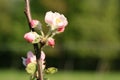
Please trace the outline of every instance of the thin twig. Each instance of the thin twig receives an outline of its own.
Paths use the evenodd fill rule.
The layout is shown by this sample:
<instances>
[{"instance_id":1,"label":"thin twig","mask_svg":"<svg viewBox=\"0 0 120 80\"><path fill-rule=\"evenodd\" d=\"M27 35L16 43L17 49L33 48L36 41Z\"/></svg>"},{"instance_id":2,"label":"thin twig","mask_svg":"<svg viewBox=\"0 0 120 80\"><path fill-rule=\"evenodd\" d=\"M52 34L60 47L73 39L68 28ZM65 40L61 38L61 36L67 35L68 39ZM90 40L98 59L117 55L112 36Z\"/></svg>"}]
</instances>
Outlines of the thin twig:
<instances>
[{"instance_id":1,"label":"thin twig","mask_svg":"<svg viewBox=\"0 0 120 80\"><path fill-rule=\"evenodd\" d=\"M40 58L41 54L41 49L42 47L39 48L39 47L38 43L34 44L33 43L35 53L36 55L37 67L38 65L37 69L38 67L38 79L36 80L43 80L42 66ZM26 3L24 13L25 13L29 26L29 27L31 31L34 31L33 27L32 29L30 23L32 19L30 9L30 0L25 0L25 5Z\"/></svg>"},{"instance_id":2,"label":"thin twig","mask_svg":"<svg viewBox=\"0 0 120 80\"><path fill-rule=\"evenodd\" d=\"M33 30L31 27L30 23L32 19L30 9L30 5L29 7L30 1L29 0L25 0L26 5L25 8L24 12L26 16L27 20L28 21L30 30Z\"/></svg>"}]
</instances>

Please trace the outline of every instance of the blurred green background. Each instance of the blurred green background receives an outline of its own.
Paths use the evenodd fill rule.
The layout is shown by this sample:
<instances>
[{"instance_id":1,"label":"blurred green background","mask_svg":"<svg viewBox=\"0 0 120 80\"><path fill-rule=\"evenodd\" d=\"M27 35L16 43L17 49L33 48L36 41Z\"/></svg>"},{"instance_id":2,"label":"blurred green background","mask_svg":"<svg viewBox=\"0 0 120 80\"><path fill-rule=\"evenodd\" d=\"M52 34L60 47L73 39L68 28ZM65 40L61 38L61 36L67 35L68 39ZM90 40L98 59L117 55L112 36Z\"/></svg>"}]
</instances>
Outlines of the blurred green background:
<instances>
[{"instance_id":1,"label":"blurred green background","mask_svg":"<svg viewBox=\"0 0 120 80\"><path fill-rule=\"evenodd\" d=\"M120 36L120 4L120 0L31 0L31 8L32 18L40 20L42 23L44 31L46 32L47 30L46 23L45 25L44 19L45 13L48 11L58 12L64 14L68 19L69 24L66 28L65 32L61 34L55 36L55 40L56 42L55 48L48 47L44 48L44 52L46 53L46 63L47 67L53 66L58 68L59 70L72 71L86 71L103 72L114 71L119 72L120 70ZM2 69L8 69L24 70L24 66L22 64L21 56L25 57L27 52L27 51L31 50L34 51L33 46L25 41L23 37L25 33L29 31L29 30L26 18L24 12L25 3L24 0L0 0L0 70L1 70L0 75L4 72ZM80 80L95 80L97 79L90 79L84 78ZM9 76L9 72L12 72L11 70L9 71L5 71ZM119 76L114 80L119 80L120 78ZM112 80L114 79L110 78L108 80ZM79 79L80 78L76 79L74 80L79 80ZM2 80L7 80L3 78ZM16 79L12 79L10 80L14 80ZM14 70L13 72L16 73ZM95 73L91 74L94 75ZM68 80L72 80L72 77L71 79Z\"/></svg>"}]
</instances>

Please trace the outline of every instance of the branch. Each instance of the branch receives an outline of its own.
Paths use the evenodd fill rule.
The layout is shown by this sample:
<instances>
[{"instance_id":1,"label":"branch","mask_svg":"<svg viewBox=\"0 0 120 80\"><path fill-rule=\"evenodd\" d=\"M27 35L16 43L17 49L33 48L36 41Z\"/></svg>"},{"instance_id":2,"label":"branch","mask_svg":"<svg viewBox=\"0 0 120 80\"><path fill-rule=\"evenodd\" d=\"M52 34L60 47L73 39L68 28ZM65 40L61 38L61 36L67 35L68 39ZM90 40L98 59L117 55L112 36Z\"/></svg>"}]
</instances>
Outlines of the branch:
<instances>
[{"instance_id":1,"label":"branch","mask_svg":"<svg viewBox=\"0 0 120 80\"><path fill-rule=\"evenodd\" d=\"M40 58L41 54L40 56L41 52L41 49L42 47L39 48L38 43L34 44L33 43L35 53L36 55L37 67L38 65L37 69L38 67L38 79L36 80L43 80L42 66ZM35 30L31 27L30 23L32 19L30 9L30 0L25 0L25 5L26 3L24 13L25 13L29 26L30 30L33 31Z\"/></svg>"}]
</instances>

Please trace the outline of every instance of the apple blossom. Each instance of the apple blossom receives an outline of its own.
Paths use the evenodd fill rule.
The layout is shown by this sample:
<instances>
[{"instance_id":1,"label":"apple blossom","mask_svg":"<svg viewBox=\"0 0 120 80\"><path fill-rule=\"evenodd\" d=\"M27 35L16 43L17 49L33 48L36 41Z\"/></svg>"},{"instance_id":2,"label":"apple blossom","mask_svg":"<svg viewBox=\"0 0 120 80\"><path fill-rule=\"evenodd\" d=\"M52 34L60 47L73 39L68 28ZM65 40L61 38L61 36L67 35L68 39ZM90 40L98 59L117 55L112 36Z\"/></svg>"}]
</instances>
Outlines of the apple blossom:
<instances>
[{"instance_id":1,"label":"apple blossom","mask_svg":"<svg viewBox=\"0 0 120 80\"><path fill-rule=\"evenodd\" d=\"M26 66L31 63L36 64L36 57L30 50L27 54L27 58L22 57L23 63L25 66ZM42 64L42 69L46 68L45 67L45 63L44 65L45 61L44 62L45 58L45 54L42 50L41 52L41 59L40 57Z\"/></svg>"},{"instance_id":2,"label":"apple blossom","mask_svg":"<svg viewBox=\"0 0 120 80\"><path fill-rule=\"evenodd\" d=\"M27 54L27 58L22 57L23 61L23 63L26 67L29 63L36 63L36 57L30 50Z\"/></svg>"},{"instance_id":3,"label":"apple blossom","mask_svg":"<svg viewBox=\"0 0 120 80\"><path fill-rule=\"evenodd\" d=\"M63 14L60 14L56 12L54 13L51 11L50 11L46 13L45 17L45 21L50 27L51 25L51 30L57 30L59 32L63 32L65 28L66 25L67 27L68 22L66 18Z\"/></svg>"},{"instance_id":4,"label":"apple blossom","mask_svg":"<svg viewBox=\"0 0 120 80\"><path fill-rule=\"evenodd\" d=\"M38 43L40 40L40 38L39 34L38 34L35 32L29 32L24 35L25 40L26 40L31 43Z\"/></svg>"}]
</instances>

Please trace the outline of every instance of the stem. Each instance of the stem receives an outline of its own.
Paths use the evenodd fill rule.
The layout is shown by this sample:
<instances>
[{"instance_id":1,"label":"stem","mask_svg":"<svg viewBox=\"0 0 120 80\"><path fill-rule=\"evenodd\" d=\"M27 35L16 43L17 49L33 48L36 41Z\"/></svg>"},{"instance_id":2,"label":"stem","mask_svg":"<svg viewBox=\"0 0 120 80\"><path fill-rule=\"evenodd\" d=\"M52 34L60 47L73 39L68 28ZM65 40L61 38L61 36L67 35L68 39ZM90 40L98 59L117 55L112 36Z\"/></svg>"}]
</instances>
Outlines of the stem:
<instances>
[{"instance_id":1,"label":"stem","mask_svg":"<svg viewBox=\"0 0 120 80\"><path fill-rule=\"evenodd\" d=\"M24 12L26 16L29 26L30 30L34 31L33 30L31 27L30 23L32 19L30 9L30 5L29 7L30 1L29 0L25 0L26 5L25 8Z\"/></svg>"},{"instance_id":2,"label":"stem","mask_svg":"<svg viewBox=\"0 0 120 80\"><path fill-rule=\"evenodd\" d=\"M56 33L52 33L51 37L54 37Z\"/></svg>"},{"instance_id":3,"label":"stem","mask_svg":"<svg viewBox=\"0 0 120 80\"><path fill-rule=\"evenodd\" d=\"M46 39L51 35L52 31L50 29L45 37Z\"/></svg>"},{"instance_id":4,"label":"stem","mask_svg":"<svg viewBox=\"0 0 120 80\"><path fill-rule=\"evenodd\" d=\"M42 64L40 63L42 63L40 58L41 56L41 50L42 46L41 45L39 49L38 43L35 44L33 44L34 50L36 55L36 59L38 68L38 79L36 80L43 80L42 66ZM32 19L30 9L30 0L25 0L25 4L26 3L24 12L26 16L29 26L30 30L33 31L35 30L31 27L30 23Z\"/></svg>"},{"instance_id":5,"label":"stem","mask_svg":"<svg viewBox=\"0 0 120 80\"><path fill-rule=\"evenodd\" d=\"M40 58L41 54L40 56L41 52L41 48L43 47L40 47L39 49L38 44L34 44L34 48L36 55L37 67L38 65L37 69L38 67L37 71L38 69L38 79L36 80L43 80L42 65L42 62Z\"/></svg>"},{"instance_id":6,"label":"stem","mask_svg":"<svg viewBox=\"0 0 120 80\"><path fill-rule=\"evenodd\" d=\"M44 36L45 36L42 30L40 30L41 35Z\"/></svg>"}]
</instances>

